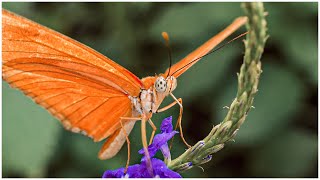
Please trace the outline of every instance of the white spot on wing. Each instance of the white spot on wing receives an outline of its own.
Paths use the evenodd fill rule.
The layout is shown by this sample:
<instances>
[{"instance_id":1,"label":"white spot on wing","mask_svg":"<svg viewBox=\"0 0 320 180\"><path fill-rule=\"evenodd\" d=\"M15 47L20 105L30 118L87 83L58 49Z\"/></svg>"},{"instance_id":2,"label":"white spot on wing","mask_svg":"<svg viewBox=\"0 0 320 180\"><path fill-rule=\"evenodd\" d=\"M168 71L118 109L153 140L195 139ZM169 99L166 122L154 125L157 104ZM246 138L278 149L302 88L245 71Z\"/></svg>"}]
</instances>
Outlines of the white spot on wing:
<instances>
[{"instance_id":1,"label":"white spot on wing","mask_svg":"<svg viewBox=\"0 0 320 180\"><path fill-rule=\"evenodd\" d=\"M79 133L80 131L81 130L77 127L74 127L70 130L74 133Z\"/></svg>"}]
</instances>

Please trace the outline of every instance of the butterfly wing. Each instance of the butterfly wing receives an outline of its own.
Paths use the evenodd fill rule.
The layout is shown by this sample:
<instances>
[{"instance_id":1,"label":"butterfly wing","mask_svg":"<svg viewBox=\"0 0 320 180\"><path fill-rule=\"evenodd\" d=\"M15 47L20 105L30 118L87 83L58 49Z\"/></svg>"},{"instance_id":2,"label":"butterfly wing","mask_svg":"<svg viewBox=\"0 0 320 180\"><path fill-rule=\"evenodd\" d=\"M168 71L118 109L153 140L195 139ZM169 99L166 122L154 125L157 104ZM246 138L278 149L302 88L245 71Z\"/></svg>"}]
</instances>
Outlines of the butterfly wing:
<instances>
[{"instance_id":1,"label":"butterfly wing","mask_svg":"<svg viewBox=\"0 0 320 180\"><path fill-rule=\"evenodd\" d=\"M135 123L135 121L129 121L123 125L123 128L119 128L115 133L110 136L104 144L99 152L98 157L103 160L105 159L109 159L116 155L123 145L126 140L126 134L129 134L133 128ZM125 133L124 131L125 128Z\"/></svg>"},{"instance_id":2,"label":"butterfly wing","mask_svg":"<svg viewBox=\"0 0 320 180\"><path fill-rule=\"evenodd\" d=\"M141 80L124 68L101 54L86 46L59 33L2 9L2 59L3 63L2 68L2 76L10 85L19 89L36 102L45 108L62 122L65 128L74 132L80 132L94 139L94 141L99 141L110 135L114 134L116 130L120 128L119 118L125 115L131 115L131 103L127 95L137 96L142 85Z\"/></svg>"},{"instance_id":3,"label":"butterfly wing","mask_svg":"<svg viewBox=\"0 0 320 180\"><path fill-rule=\"evenodd\" d=\"M170 68L170 74L174 73L173 76L177 78L193 65L201 59L200 57L204 56L220 43L226 38L239 28L246 23L247 19L246 17L240 17L235 20L229 26L219 33L210 39L198 48L189 54L184 58ZM167 76L168 72L169 74L169 70L168 68L164 74Z\"/></svg>"}]
</instances>

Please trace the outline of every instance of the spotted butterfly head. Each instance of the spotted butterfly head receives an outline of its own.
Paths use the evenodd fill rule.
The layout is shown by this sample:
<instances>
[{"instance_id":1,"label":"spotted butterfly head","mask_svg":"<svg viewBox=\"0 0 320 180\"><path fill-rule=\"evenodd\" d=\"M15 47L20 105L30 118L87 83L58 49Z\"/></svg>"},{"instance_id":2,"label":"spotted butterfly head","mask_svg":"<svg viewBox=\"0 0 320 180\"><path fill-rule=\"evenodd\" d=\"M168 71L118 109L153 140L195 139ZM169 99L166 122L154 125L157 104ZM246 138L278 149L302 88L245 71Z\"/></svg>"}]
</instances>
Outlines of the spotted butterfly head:
<instances>
[{"instance_id":1,"label":"spotted butterfly head","mask_svg":"<svg viewBox=\"0 0 320 180\"><path fill-rule=\"evenodd\" d=\"M166 80L163 76L159 76L158 78L157 76L156 82L155 80L154 86L157 92L162 93L167 92L168 94L174 90L176 88L177 84L176 78L172 76L167 77Z\"/></svg>"}]
</instances>

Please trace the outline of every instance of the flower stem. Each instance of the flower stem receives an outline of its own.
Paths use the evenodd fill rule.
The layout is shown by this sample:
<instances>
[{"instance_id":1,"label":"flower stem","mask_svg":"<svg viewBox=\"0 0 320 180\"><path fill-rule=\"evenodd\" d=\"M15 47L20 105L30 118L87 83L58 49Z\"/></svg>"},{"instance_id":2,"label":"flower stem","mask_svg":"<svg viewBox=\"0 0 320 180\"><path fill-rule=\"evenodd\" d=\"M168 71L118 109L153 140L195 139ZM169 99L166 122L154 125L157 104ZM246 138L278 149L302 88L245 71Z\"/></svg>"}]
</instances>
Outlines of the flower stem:
<instances>
[{"instance_id":1,"label":"flower stem","mask_svg":"<svg viewBox=\"0 0 320 180\"><path fill-rule=\"evenodd\" d=\"M195 166L205 163L211 160L212 154L222 149L225 143L231 140L233 140L238 130L245 120L248 113L252 107L254 97L258 90L259 77L262 71L261 68L261 63L260 59L264 49L265 43L268 37L264 10L263 3L259 2L253 2L249 3L242 3L242 6L248 19L246 26L248 31L247 38L244 42L245 46L245 53L243 63L238 74L238 89L236 97L230 105L227 115L221 123L213 127L207 137L197 143L171 162L166 165L174 171L182 171L187 169L185 168L179 168L182 164L191 163Z\"/></svg>"}]
</instances>

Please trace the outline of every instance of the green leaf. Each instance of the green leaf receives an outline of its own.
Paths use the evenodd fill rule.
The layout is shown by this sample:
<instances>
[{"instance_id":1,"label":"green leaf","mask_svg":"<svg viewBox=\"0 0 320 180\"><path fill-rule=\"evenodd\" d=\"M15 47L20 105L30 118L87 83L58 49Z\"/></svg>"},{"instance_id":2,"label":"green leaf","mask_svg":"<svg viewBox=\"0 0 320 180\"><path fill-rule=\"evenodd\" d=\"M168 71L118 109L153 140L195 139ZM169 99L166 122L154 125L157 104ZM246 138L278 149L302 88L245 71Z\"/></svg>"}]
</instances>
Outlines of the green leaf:
<instances>
[{"instance_id":1,"label":"green leaf","mask_svg":"<svg viewBox=\"0 0 320 180\"><path fill-rule=\"evenodd\" d=\"M251 109L246 120L240 129L235 139L237 144L246 145L253 145L263 141L264 140L270 138L270 134L281 131L281 130L288 125L295 113L298 113L301 103L299 103L304 96L302 83L298 79L297 77L286 69L269 63L263 63L262 67L263 73L262 72L257 96L254 101L254 108ZM236 81L229 88L225 90L224 95L217 99L216 100L216 106L212 109L218 112L217 121L223 119L227 111L222 109L223 106L227 106L235 96L236 90ZM262 62L268 62L268 59L263 59Z\"/></svg>"},{"instance_id":2,"label":"green leaf","mask_svg":"<svg viewBox=\"0 0 320 180\"><path fill-rule=\"evenodd\" d=\"M10 173L17 173L22 174L28 177L43 177L50 159L55 151L59 134L59 132L62 128L57 120L56 120L45 110L38 105L31 101L31 99L27 98L20 92L9 87L8 84L3 82L2 85L3 109L3 143L2 162L4 166L3 167L4 176Z\"/></svg>"}]
</instances>

